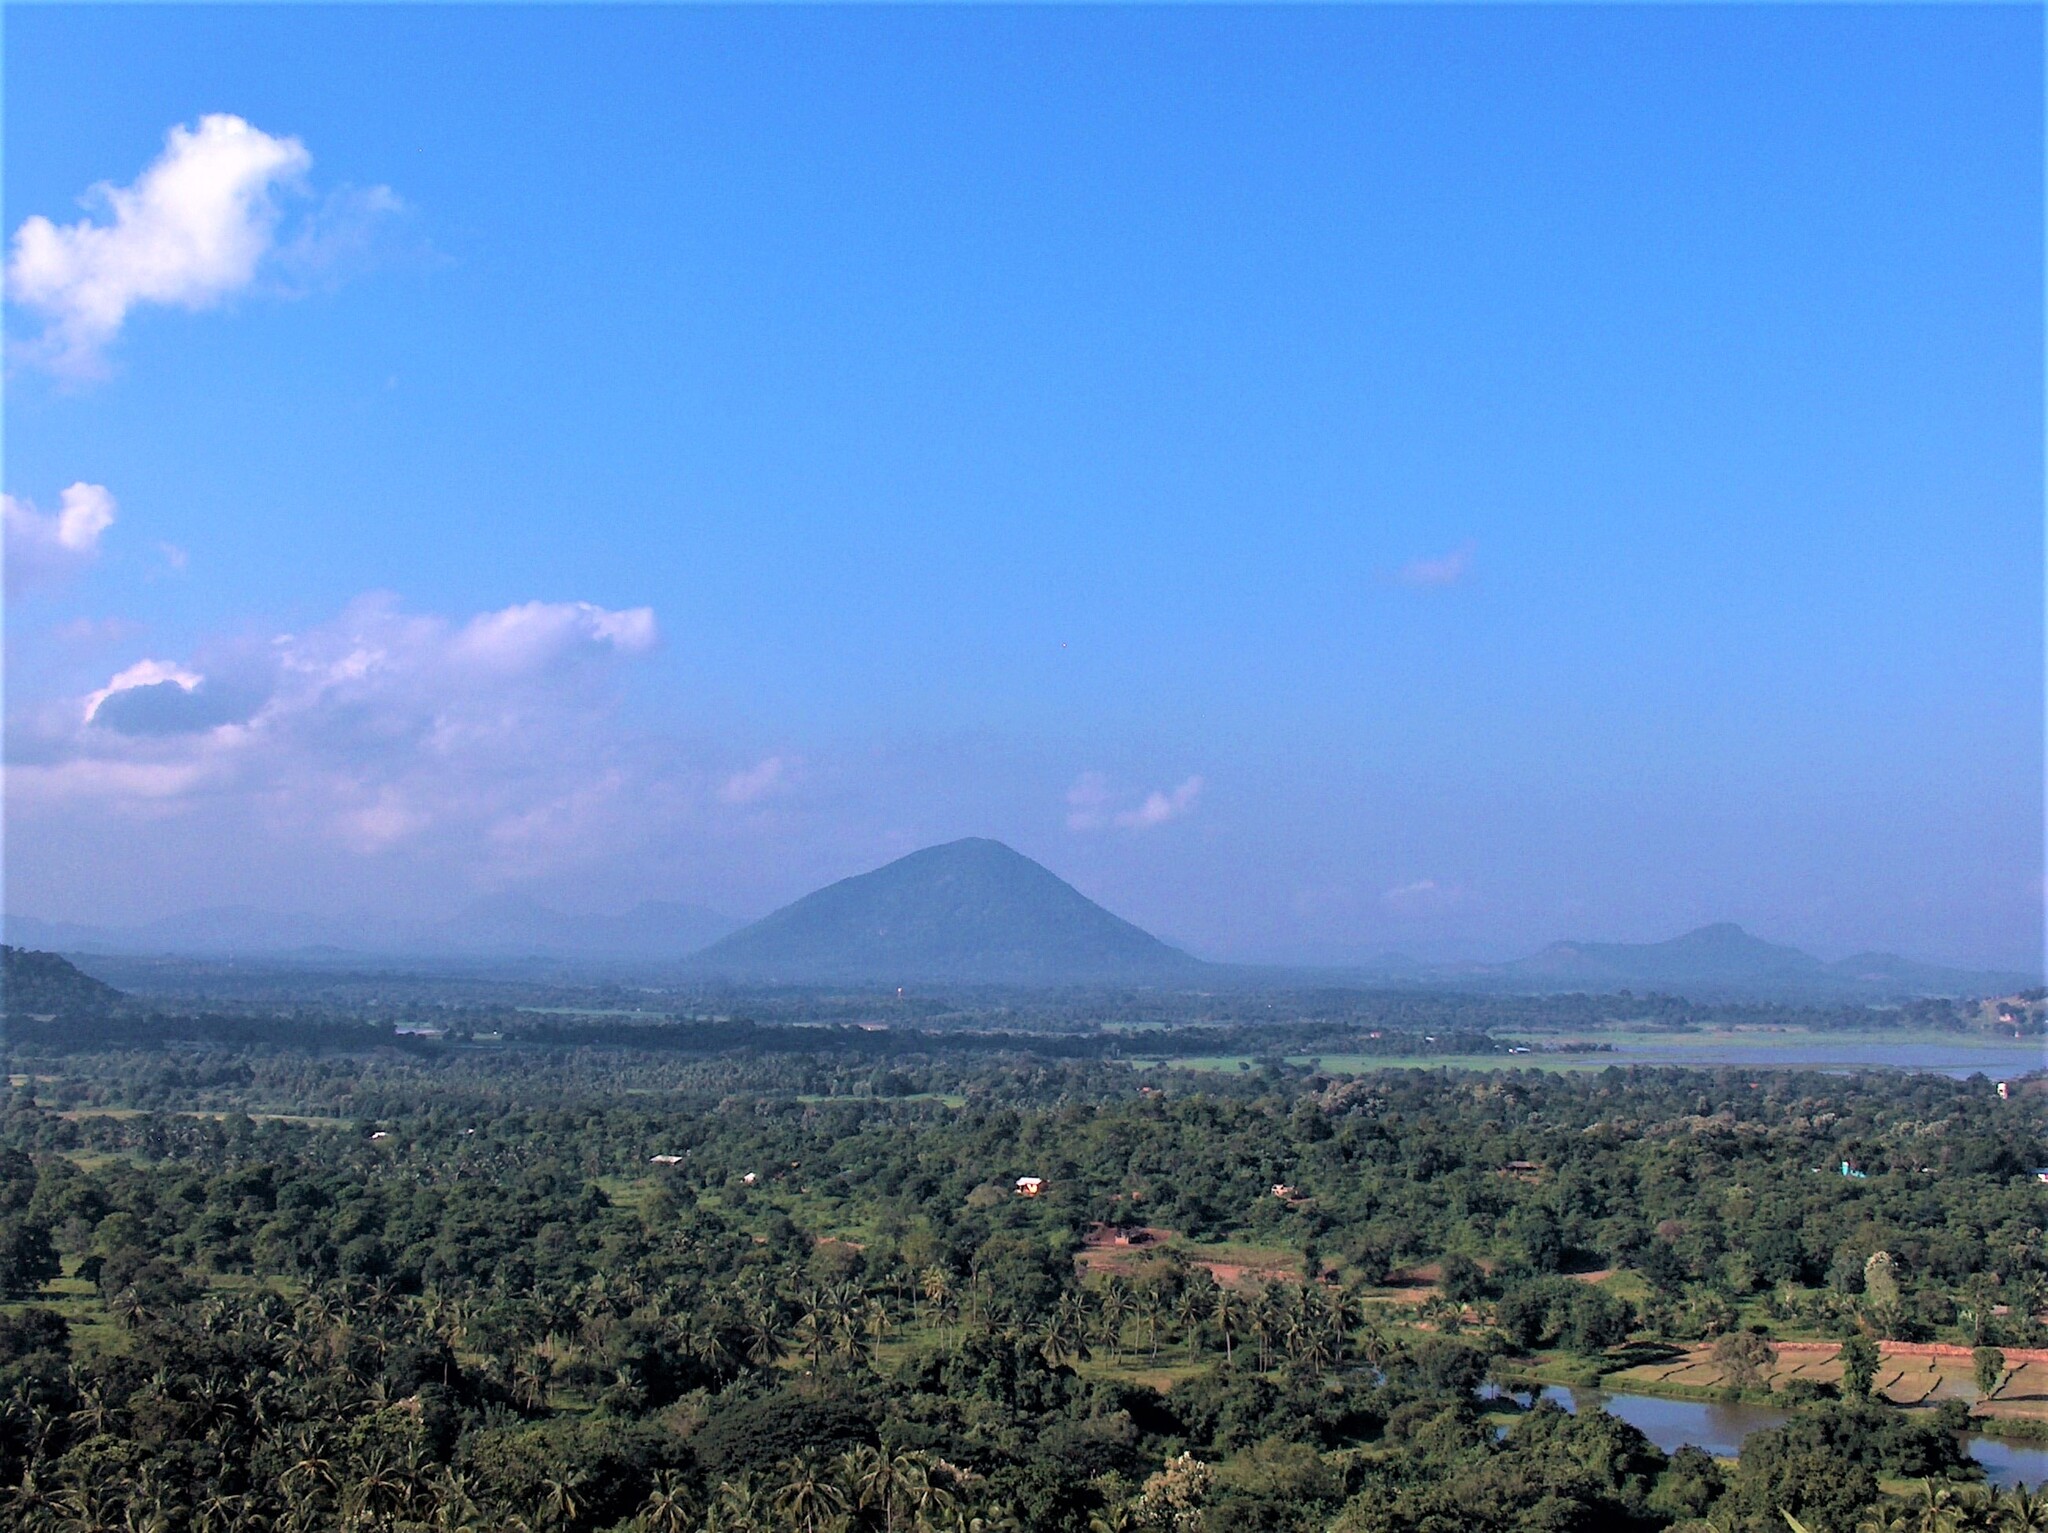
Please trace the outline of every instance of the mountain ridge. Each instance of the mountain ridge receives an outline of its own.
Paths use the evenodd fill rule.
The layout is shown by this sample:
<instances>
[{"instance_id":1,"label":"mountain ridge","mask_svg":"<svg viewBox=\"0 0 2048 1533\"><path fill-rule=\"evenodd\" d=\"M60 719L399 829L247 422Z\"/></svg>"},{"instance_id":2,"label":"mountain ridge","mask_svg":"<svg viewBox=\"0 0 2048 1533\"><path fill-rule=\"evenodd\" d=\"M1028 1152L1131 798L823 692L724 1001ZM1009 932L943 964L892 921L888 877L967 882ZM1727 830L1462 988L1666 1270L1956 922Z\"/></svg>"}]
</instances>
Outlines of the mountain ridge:
<instances>
[{"instance_id":1,"label":"mountain ridge","mask_svg":"<svg viewBox=\"0 0 2048 1533\"><path fill-rule=\"evenodd\" d=\"M1736 923L1718 921L1657 942L1635 943L1568 940L1553 942L1529 957L1492 964L1426 966L1424 974L1444 982L1539 993L1575 990L1659 989L1697 999L1790 997L1802 1000L1866 1001L1910 996L1996 993L2040 982L2019 971L1977 970L1923 963L1890 953L1863 952L1831 963L1795 947L1754 936Z\"/></svg>"},{"instance_id":2,"label":"mountain ridge","mask_svg":"<svg viewBox=\"0 0 2048 1533\"><path fill-rule=\"evenodd\" d=\"M740 922L703 907L675 901L644 901L619 915L569 916L518 893L477 898L450 917L410 922L361 915L332 917L270 912L245 905L214 906L129 927L104 927L10 915L5 920L7 942L27 948L140 955L289 957L314 953L390 957L577 957L673 961L738 928Z\"/></svg>"},{"instance_id":3,"label":"mountain ridge","mask_svg":"<svg viewBox=\"0 0 2048 1533\"><path fill-rule=\"evenodd\" d=\"M1501 993L1658 991L1690 998L1875 1003L1921 996L2004 994L2041 983L2038 974L1926 964L1891 953L1866 950L1832 962L1720 921L1650 943L1562 940L1508 962L1429 962L1390 957L1363 964L1209 964L1104 909L1041 865L993 839L967 838L921 850L813 892L746 926L695 905L650 901L613 916L568 916L517 892L483 897L442 921L412 923L268 914L246 906L215 907L120 930L8 916L5 940L21 947L86 954L266 958L322 965L345 957L416 962L559 960L775 983L927 981L1052 986L1109 982L1253 984L1284 974L1408 988L1458 988Z\"/></svg>"}]
</instances>

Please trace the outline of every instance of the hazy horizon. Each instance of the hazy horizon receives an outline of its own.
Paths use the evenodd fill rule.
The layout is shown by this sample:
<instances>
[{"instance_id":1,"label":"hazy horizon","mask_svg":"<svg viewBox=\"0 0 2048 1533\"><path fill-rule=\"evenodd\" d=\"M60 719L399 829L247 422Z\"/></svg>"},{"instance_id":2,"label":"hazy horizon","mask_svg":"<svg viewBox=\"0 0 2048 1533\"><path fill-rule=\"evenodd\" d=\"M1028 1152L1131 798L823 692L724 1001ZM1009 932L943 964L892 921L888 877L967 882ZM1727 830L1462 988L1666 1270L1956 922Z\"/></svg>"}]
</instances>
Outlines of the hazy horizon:
<instances>
[{"instance_id":1,"label":"hazy horizon","mask_svg":"<svg viewBox=\"0 0 2048 1533\"><path fill-rule=\"evenodd\" d=\"M2029 9L72 9L11 13L7 52L6 911L118 927L219 906L429 922L508 891L578 916L678 900L745 920L927 844L996 837L1133 923L1210 958L1282 963L1521 955L1555 940L1656 941L1721 920L1828 958L1877 949L1960 966L2040 969L2043 907L2042 16Z\"/></svg>"}]
</instances>

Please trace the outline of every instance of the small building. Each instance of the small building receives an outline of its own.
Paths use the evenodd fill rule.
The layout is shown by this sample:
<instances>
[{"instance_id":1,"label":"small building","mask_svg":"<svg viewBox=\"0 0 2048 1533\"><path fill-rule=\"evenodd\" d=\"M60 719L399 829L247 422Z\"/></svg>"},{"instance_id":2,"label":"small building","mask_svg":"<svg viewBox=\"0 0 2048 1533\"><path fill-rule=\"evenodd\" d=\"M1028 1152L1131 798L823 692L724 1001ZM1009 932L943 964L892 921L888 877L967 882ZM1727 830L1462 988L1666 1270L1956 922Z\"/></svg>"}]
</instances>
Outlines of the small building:
<instances>
[{"instance_id":1,"label":"small building","mask_svg":"<svg viewBox=\"0 0 2048 1533\"><path fill-rule=\"evenodd\" d=\"M2042 1167L2036 1169L2033 1174L2038 1183L2048 1184L2048 1167Z\"/></svg>"},{"instance_id":2,"label":"small building","mask_svg":"<svg viewBox=\"0 0 2048 1533\"><path fill-rule=\"evenodd\" d=\"M1277 1199L1286 1200L1295 1199L1298 1195L1297 1189L1291 1185L1282 1183L1271 1184L1271 1195Z\"/></svg>"},{"instance_id":3,"label":"small building","mask_svg":"<svg viewBox=\"0 0 2048 1533\"><path fill-rule=\"evenodd\" d=\"M680 1164L685 1157L675 1154L657 1154L649 1158L651 1164L669 1166Z\"/></svg>"},{"instance_id":4,"label":"small building","mask_svg":"<svg viewBox=\"0 0 2048 1533\"><path fill-rule=\"evenodd\" d=\"M1867 1173L1855 1167L1851 1161L1845 1159L1839 1162L1839 1173L1843 1178L1862 1179L1867 1179Z\"/></svg>"},{"instance_id":5,"label":"small building","mask_svg":"<svg viewBox=\"0 0 2048 1533\"><path fill-rule=\"evenodd\" d=\"M744 1174L741 1178L742 1183L749 1186L755 1185L758 1180L758 1174L753 1172L749 1172Z\"/></svg>"},{"instance_id":6,"label":"small building","mask_svg":"<svg viewBox=\"0 0 2048 1533\"><path fill-rule=\"evenodd\" d=\"M1015 1190L1018 1195L1029 1198L1035 1198L1041 1195L1046 1185L1044 1178L1029 1175L1016 1177Z\"/></svg>"}]
</instances>

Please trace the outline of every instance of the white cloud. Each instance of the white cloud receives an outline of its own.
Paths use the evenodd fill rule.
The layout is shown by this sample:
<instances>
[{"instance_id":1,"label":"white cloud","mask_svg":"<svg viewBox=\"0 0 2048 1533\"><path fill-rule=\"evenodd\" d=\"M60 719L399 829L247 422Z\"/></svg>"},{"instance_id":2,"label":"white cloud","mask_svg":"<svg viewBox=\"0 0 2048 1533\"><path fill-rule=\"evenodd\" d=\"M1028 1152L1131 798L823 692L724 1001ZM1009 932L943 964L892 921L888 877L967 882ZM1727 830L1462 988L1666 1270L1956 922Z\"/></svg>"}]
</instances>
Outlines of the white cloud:
<instances>
[{"instance_id":1,"label":"white cloud","mask_svg":"<svg viewBox=\"0 0 2048 1533\"><path fill-rule=\"evenodd\" d=\"M1443 588L1461 583L1470 573L1477 545L1469 539L1441 556L1414 559L1403 566L1397 575L1401 583L1417 588Z\"/></svg>"},{"instance_id":2,"label":"white cloud","mask_svg":"<svg viewBox=\"0 0 2048 1533\"><path fill-rule=\"evenodd\" d=\"M454 637L450 654L461 663L510 675L547 665L574 652L607 649L626 654L638 654L652 647L658 634L653 613L646 607L611 612L589 603L547 603L536 601L473 617Z\"/></svg>"},{"instance_id":3,"label":"white cloud","mask_svg":"<svg viewBox=\"0 0 2048 1533\"><path fill-rule=\"evenodd\" d=\"M1449 909L1463 902L1464 891L1456 885L1444 885L1431 878L1424 878L1387 889L1380 897L1380 903L1387 910L1398 915L1425 915L1438 913Z\"/></svg>"},{"instance_id":4,"label":"white cloud","mask_svg":"<svg viewBox=\"0 0 2048 1533\"><path fill-rule=\"evenodd\" d=\"M614 724L617 694L610 681L620 663L653 647L659 630L649 609L610 610L588 603L526 603L458 621L404 612L389 596L359 599L333 621L262 644L243 643L191 660L153 658L130 664L84 696L14 723L8 786L10 807L93 806L102 813L161 815L206 804L257 818L263 833L284 841L311 838L360 855L421 842L480 867L489 857L519 868L630 841L635 796L649 791L655 772L634 776Z\"/></svg>"},{"instance_id":5,"label":"white cloud","mask_svg":"<svg viewBox=\"0 0 2048 1533\"><path fill-rule=\"evenodd\" d=\"M1203 787L1203 779L1199 776L1191 776L1170 791L1152 791L1137 808L1116 815L1116 824L1128 828L1149 828L1181 817L1191 812L1195 806Z\"/></svg>"},{"instance_id":6,"label":"white cloud","mask_svg":"<svg viewBox=\"0 0 2048 1533\"><path fill-rule=\"evenodd\" d=\"M92 216L62 226L39 214L27 218L15 233L7 274L10 300L44 316L46 329L25 355L61 374L86 378L104 371L104 355L133 310L145 304L204 311L254 284L267 258L279 251L280 193L301 190L313 160L298 138L270 136L235 115L217 113L169 130L162 153L128 187L101 182L82 199ZM316 212L279 254L289 271L315 270L334 263L336 250L361 245L371 222L398 206L386 187Z\"/></svg>"},{"instance_id":7,"label":"white cloud","mask_svg":"<svg viewBox=\"0 0 2048 1533\"><path fill-rule=\"evenodd\" d=\"M167 685L172 685L189 694L200 686L204 678L199 674L171 662L145 658L114 675L106 685L88 695L81 715L87 724L95 722L102 707L110 699L124 692Z\"/></svg>"},{"instance_id":8,"label":"white cloud","mask_svg":"<svg viewBox=\"0 0 2048 1533\"><path fill-rule=\"evenodd\" d=\"M1149 829L1187 815L1195 808L1204 785L1201 776L1191 776L1170 790L1154 790L1129 807L1117 808L1117 797L1104 773L1090 771L1082 773L1066 793L1068 828L1078 831L1089 831L1113 827L1134 830Z\"/></svg>"},{"instance_id":9,"label":"white cloud","mask_svg":"<svg viewBox=\"0 0 2048 1533\"><path fill-rule=\"evenodd\" d=\"M62 492L59 509L53 515L40 512L31 502L11 496L0 496L0 522L4 522L6 589L11 595L67 575L97 557L102 536L116 519L116 501L105 487L78 481Z\"/></svg>"},{"instance_id":10,"label":"white cloud","mask_svg":"<svg viewBox=\"0 0 2048 1533\"><path fill-rule=\"evenodd\" d=\"M785 761L780 756L769 756L754 766L728 776L717 793L721 802L736 805L752 804L774 793L785 784L787 769Z\"/></svg>"}]
</instances>

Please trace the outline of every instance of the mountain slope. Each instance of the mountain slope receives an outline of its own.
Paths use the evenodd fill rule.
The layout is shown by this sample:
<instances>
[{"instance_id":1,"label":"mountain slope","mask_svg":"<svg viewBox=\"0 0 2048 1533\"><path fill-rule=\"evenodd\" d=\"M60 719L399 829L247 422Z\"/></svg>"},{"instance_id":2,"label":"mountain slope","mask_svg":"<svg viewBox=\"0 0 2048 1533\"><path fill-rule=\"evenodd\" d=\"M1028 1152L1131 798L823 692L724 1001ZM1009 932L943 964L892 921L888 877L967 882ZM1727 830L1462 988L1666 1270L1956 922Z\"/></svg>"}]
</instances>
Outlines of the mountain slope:
<instances>
[{"instance_id":1,"label":"mountain slope","mask_svg":"<svg viewBox=\"0 0 2048 1533\"><path fill-rule=\"evenodd\" d=\"M55 954L5 946L0 948L0 1011L10 1015L66 1015L89 1010L101 1011L120 1005L125 999L121 992L81 972L67 960Z\"/></svg>"},{"instance_id":2,"label":"mountain slope","mask_svg":"<svg viewBox=\"0 0 2048 1533\"><path fill-rule=\"evenodd\" d=\"M1199 975L1207 966L1098 906L1046 869L997 841L973 838L924 849L870 872L825 887L712 945L694 958L693 966L737 977L791 981L854 980L891 983L919 981L1032 984L1168 980Z\"/></svg>"}]
</instances>

